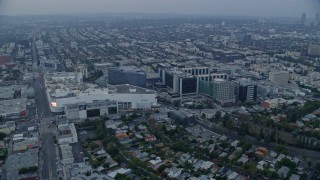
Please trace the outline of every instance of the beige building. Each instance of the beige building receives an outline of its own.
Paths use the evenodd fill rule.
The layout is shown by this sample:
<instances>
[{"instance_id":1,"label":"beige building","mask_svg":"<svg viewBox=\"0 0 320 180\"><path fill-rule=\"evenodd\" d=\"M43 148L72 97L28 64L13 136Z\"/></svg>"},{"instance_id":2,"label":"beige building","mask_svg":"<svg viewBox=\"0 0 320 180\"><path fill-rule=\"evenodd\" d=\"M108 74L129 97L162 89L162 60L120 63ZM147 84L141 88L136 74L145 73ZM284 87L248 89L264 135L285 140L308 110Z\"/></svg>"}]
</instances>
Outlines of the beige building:
<instances>
[{"instance_id":1,"label":"beige building","mask_svg":"<svg viewBox=\"0 0 320 180\"><path fill-rule=\"evenodd\" d=\"M270 72L269 75L269 80L273 83L280 85L287 85L289 80L289 72L285 71L279 71L275 72Z\"/></svg>"},{"instance_id":2,"label":"beige building","mask_svg":"<svg viewBox=\"0 0 320 180\"><path fill-rule=\"evenodd\" d=\"M308 49L308 55L313 56L320 56L320 45L314 44L309 44Z\"/></svg>"},{"instance_id":3,"label":"beige building","mask_svg":"<svg viewBox=\"0 0 320 180\"><path fill-rule=\"evenodd\" d=\"M14 121L7 121L4 125L0 125L0 131L1 133L10 134L10 133L15 131L16 126Z\"/></svg>"},{"instance_id":4,"label":"beige building","mask_svg":"<svg viewBox=\"0 0 320 180\"><path fill-rule=\"evenodd\" d=\"M13 147L13 151L23 151L29 149L35 148L38 147L39 143L38 137L32 137L30 138L25 138L24 140L16 142L14 142Z\"/></svg>"}]
</instances>

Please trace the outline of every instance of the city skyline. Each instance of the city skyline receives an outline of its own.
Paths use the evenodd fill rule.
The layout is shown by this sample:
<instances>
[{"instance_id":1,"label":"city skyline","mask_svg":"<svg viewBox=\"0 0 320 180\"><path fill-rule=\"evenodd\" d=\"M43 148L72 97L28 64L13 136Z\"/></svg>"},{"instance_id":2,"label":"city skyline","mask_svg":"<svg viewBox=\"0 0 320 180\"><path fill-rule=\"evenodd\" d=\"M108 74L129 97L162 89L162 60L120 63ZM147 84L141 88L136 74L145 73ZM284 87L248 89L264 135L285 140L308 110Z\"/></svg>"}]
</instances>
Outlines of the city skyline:
<instances>
[{"instance_id":1,"label":"city skyline","mask_svg":"<svg viewBox=\"0 0 320 180\"><path fill-rule=\"evenodd\" d=\"M95 0L91 1L81 0L71 0L67 2L62 0L49 0L45 1L37 0L30 0L26 1L20 0L2 0L0 3L0 15L38 15L81 14L104 13L160 13L179 14L202 15L229 15L252 16L279 17L300 17L302 13L308 14L308 18L313 17L319 10L320 3L316 0L310 0L306 1L298 0L244 0L240 3L235 0L227 0L222 2L218 0L202 0L198 1L190 0L176 0L172 1L166 0L136 0L132 1L120 0Z\"/></svg>"},{"instance_id":2,"label":"city skyline","mask_svg":"<svg viewBox=\"0 0 320 180\"><path fill-rule=\"evenodd\" d=\"M83 0L68 0L66 4L59 0L52 4L53 0L12 0L2 1L0 12L24 6L25 14L32 8L34 15L46 11L46 15L14 16L0 16L0 154L2 179L113 179L189 179L226 179L233 180L256 179L286 179L295 180L320 179L320 15L311 11L311 0L242 0L242 5L233 0L224 0L220 3L216 0L197 0L198 4L190 0L174 0L168 5L169 0L120 0L115 4L108 0L91 0L92 5ZM268 15L286 15L280 9L287 9L286 14L298 17L254 17L259 11ZM104 2L111 4L102 12ZM159 7L152 15L147 13ZM123 14L109 12L122 10ZM69 15L63 14L70 9ZM62 4L61 11L56 11Z\"/></svg>"}]
</instances>

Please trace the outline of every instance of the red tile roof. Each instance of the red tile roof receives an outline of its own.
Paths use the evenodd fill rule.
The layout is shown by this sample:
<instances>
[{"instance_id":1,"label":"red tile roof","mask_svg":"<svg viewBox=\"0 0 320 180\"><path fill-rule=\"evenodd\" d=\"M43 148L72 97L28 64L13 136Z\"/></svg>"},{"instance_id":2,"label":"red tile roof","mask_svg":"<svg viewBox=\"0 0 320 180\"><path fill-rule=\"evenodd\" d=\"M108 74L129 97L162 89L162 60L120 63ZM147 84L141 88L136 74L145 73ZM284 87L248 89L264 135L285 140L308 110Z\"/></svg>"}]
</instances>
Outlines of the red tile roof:
<instances>
[{"instance_id":1,"label":"red tile roof","mask_svg":"<svg viewBox=\"0 0 320 180\"><path fill-rule=\"evenodd\" d=\"M0 55L0 65L12 64L13 63L12 58L11 56L7 55Z\"/></svg>"}]
</instances>

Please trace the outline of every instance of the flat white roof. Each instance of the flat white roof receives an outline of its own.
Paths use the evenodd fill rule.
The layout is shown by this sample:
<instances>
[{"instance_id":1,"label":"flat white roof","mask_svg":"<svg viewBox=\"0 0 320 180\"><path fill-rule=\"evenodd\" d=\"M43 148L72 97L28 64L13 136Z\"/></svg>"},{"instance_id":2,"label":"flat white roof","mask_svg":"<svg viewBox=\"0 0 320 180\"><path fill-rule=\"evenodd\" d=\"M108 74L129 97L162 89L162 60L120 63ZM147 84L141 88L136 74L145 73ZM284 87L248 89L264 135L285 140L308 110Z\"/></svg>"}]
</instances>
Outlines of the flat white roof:
<instances>
[{"instance_id":1,"label":"flat white roof","mask_svg":"<svg viewBox=\"0 0 320 180\"><path fill-rule=\"evenodd\" d=\"M26 110L27 103L27 99L25 98L21 99L16 99L0 101L0 114L6 115L7 114L15 113L19 113Z\"/></svg>"}]
</instances>

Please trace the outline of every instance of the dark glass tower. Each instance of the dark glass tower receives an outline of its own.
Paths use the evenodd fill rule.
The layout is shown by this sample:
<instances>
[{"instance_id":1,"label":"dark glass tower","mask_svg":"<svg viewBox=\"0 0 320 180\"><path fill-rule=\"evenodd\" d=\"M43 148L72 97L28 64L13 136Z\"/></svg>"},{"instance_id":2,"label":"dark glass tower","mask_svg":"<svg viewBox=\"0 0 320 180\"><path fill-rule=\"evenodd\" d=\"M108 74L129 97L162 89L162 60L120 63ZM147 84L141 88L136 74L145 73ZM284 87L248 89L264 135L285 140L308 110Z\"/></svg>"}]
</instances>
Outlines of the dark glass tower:
<instances>
[{"instance_id":1,"label":"dark glass tower","mask_svg":"<svg viewBox=\"0 0 320 180\"><path fill-rule=\"evenodd\" d=\"M146 85L146 74L140 69L136 67L132 66L126 66L124 67L109 68L108 71L108 83L113 85L128 84L140 87L145 87Z\"/></svg>"}]
</instances>

